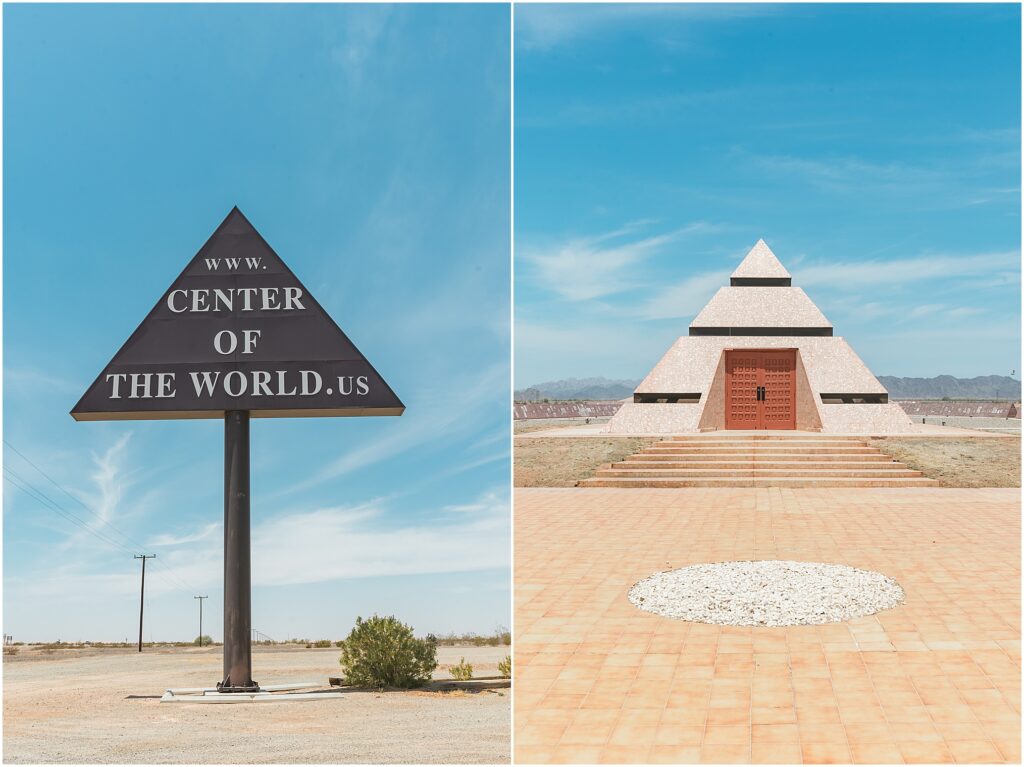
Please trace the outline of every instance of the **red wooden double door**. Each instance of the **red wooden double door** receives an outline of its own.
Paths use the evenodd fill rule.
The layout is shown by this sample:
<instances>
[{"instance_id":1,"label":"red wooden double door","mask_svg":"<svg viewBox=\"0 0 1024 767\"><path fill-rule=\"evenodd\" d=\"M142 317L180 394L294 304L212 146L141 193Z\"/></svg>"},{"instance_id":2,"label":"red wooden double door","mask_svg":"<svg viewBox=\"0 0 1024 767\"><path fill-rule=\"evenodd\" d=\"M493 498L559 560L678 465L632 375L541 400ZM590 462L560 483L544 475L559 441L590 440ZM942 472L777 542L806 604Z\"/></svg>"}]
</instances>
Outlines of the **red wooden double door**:
<instances>
[{"instance_id":1,"label":"red wooden double door","mask_svg":"<svg viewBox=\"0 0 1024 767\"><path fill-rule=\"evenodd\" d=\"M725 429L796 429L796 397L795 350L726 350L725 366L726 370Z\"/></svg>"}]
</instances>

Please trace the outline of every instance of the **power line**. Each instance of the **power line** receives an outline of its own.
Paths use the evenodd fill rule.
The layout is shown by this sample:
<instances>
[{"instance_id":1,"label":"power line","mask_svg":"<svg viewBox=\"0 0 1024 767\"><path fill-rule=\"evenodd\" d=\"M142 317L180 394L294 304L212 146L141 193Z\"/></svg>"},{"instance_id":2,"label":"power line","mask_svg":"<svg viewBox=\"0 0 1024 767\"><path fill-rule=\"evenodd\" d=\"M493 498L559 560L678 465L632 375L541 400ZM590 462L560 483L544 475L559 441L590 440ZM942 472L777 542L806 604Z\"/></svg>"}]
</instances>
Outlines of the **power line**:
<instances>
[{"instance_id":1,"label":"power line","mask_svg":"<svg viewBox=\"0 0 1024 767\"><path fill-rule=\"evenodd\" d=\"M117 532L128 541L139 548L144 548L141 543L133 539L97 512L92 509L79 498L67 490L57 482L8 441L4 438L3 443L6 445L55 487L74 501L89 513L96 517L103 524L111 528Z\"/></svg>"},{"instance_id":2,"label":"power line","mask_svg":"<svg viewBox=\"0 0 1024 767\"><path fill-rule=\"evenodd\" d=\"M113 530L132 545L131 549L122 544L110 540L105 536L89 526L82 520L62 507L24 479L13 472L9 465L4 467L23 482L30 485L34 491L47 500L54 510L60 509L75 519L79 525L84 527L108 542L129 553L145 548L143 544L134 539L90 507L76 496L67 490L20 451L5 438L2 442L27 463L55 487L74 501L103 524ZM160 561L161 572L156 573L171 585L181 590L194 593L196 589L174 573ZM176 580L178 585L171 583L168 579ZM38 500L31 492L21 488Z\"/></svg>"},{"instance_id":3,"label":"power line","mask_svg":"<svg viewBox=\"0 0 1024 767\"><path fill-rule=\"evenodd\" d=\"M170 578L176 581L179 584L178 591L189 592L195 591L195 588L181 578L172 571L162 561L154 563L160 567L160 569L157 573L157 575L165 579Z\"/></svg>"},{"instance_id":4,"label":"power line","mask_svg":"<svg viewBox=\"0 0 1024 767\"><path fill-rule=\"evenodd\" d=\"M131 554L134 552L110 537L92 527L83 520L69 512L39 490L8 466L4 466L5 479L42 504L68 521L85 530L101 541Z\"/></svg>"},{"instance_id":5,"label":"power line","mask_svg":"<svg viewBox=\"0 0 1024 767\"><path fill-rule=\"evenodd\" d=\"M44 506L68 521L86 531L101 541L126 553L134 555L134 550L129 548L105 533L91 526L87 522L65 508L48 496L42 491L12 469L9 465L4 465L4 471L6 480ZM165 568L155 574L176 590L192 593L196 590ZM102 517L89 510L102 521ZM177 584L173 583L169 578L177 580Z\"/></svg>"}]
</instances>

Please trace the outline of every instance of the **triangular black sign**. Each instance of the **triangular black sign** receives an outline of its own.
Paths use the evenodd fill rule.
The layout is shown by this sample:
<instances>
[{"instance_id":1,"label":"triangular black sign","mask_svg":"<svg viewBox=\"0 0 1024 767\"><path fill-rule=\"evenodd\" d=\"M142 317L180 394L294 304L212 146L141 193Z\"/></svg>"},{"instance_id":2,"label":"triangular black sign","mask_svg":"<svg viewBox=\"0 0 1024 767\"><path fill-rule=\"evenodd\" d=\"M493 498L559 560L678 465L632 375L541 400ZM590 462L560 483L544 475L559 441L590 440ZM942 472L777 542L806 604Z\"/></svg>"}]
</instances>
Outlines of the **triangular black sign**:
<instances>
[{"instance_id":1,"label":"triangular black sign","mask_svg":"<svg viewBox=\"0 0 1024 767\"><path fill-rule=\"evenodd\" d=\"M219 418L228 410L246 410L253 417L402 415L404 406L395 393L237 208L233 209L70 412L79 421L105 420Z\"/></svg>"}]
</instances>

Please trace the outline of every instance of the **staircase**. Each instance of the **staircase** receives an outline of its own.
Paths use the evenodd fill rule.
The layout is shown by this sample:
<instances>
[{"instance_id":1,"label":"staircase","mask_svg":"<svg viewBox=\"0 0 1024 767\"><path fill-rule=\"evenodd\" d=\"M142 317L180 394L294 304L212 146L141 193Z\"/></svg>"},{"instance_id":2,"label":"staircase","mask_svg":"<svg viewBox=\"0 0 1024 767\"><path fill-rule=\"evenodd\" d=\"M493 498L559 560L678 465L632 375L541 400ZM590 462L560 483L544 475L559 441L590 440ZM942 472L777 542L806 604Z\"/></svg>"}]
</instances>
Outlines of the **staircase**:
<instances>
[{"instance_id":1,"label":"staircase","mask_svg":"<svg viewBox=\"0 0 1024 767\"><path fill-rule=\"evenodd\" d=\"M678 436L665 439L626 459L599 469L593 477L577 482L578 487L658 488L703 487L920 487L936 486L936 482L886 455L862 438L844 436L760 434L737 434L717 436Z\"/></svg>"}]
</instances>

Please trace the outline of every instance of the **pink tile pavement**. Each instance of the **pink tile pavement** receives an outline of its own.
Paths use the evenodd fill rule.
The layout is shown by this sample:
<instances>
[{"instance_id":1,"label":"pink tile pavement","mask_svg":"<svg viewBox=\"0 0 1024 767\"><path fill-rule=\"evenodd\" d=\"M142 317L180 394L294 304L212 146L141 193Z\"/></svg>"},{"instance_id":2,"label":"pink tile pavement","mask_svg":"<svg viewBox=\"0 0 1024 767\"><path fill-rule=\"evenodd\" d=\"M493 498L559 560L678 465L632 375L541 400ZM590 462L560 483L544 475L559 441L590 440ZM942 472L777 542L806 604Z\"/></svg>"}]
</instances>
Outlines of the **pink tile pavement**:
<instances>
[{"instance_id":1,"label":"pink tile pavement","mask_svg":"<svg viewBox=\"0 0 1024 767\"><path fill-rule=\"evenodd\" d=\"M1020 490L894 489L520 489L515 492L515 760L520 763L563 762L616 763L644 762L835 763L995 762L1020 761ZM625 597L630 585L654 572L695 563L742 559L787 559L841 563L885 573L901 583L908 597L901 607L846 623L786 628L718 627L663 618L637 610Z\"/></svg>"}]
</instances>

